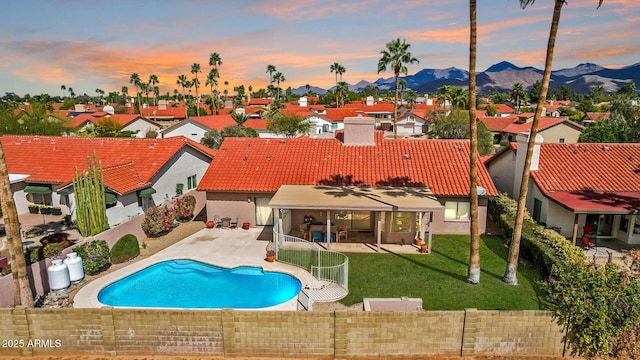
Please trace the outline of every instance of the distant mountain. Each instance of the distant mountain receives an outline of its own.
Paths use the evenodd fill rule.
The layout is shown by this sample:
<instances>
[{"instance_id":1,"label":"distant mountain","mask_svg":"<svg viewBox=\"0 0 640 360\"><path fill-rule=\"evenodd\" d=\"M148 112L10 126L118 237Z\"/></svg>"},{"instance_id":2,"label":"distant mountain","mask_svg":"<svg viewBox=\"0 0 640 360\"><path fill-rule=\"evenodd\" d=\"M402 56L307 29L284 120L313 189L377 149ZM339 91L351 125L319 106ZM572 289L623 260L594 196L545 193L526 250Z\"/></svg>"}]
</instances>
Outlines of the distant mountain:
<instances>
[{"instance_id":1,"label":"distant mountain","mask_svg":"<svg viewBox=\"0 0 640 360\"><path fill-rule=\"evenodd\" d=\"M593 63L582 63L572 68L568 68L552 71L550 82L551 89L564 85L579 93L586 94L591 87L601 86L608 92L615 92L627 82L632 80L640 89L640 63L635 64L616 69L609 69ZM507 61L502 61L491 66L484 71L477 73L477 84L479 93L485 93L493 89L504 91L512 90L514 83L522 83L525 90L529 90L536 82L542 80L543 71L533 67L519 67ZM407 82L407 87L421 94L433 94L441 87L445 85L468 87L468 71L451 67L444 69L423 69L412 75L400 77ZM348 85L351 91L360 91L369 85L376 86L381 90L393 90L395 86L394 77L376 79L373 83L363 80L353 85ZM327 93L323 89L313 87L315 92L320 94ZM294 90L294 94L302 88L301 94L307 91L302 87Z\"/></svg>"}]
</instances>

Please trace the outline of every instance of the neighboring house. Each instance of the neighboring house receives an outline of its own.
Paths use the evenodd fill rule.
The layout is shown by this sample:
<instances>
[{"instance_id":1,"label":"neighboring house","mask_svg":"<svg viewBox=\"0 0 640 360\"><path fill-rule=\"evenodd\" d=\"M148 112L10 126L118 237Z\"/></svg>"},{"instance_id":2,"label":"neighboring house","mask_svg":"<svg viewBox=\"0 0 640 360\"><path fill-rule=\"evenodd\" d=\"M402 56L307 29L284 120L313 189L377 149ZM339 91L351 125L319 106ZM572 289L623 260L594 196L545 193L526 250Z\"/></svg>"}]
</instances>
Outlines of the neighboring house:
<instances>
[{"instance_id":1,"label":"neighboring house","mask_svg":"<svg viewBox=\"0 0 640 360\"><path fill-rule=\"evenodd\" d=\"M629 244L640 244L640 144L623 144L577 143L573 144L543 143L543 138L538 136L534 147L527 199L527 209L535 220L551 228L556 228L561 234L574 240L582 236L584 226L589 225L595 233L597 228L598 238L617 238ZM517 137L518 142L502 150L485 163L498 190L508 192L512 198L519 192L520 182L528 140L528 134L522 134Z\"/></svg>"},{"instance_id":2,"label":"neighboring house","mask_svg":"<svg viewBox=\"0 0 640 360\"><path fill-rule=\"evenodd\" d=\"M409 109L399 116L397 123L397 134L400 136L410 136L421 135L426 132L433 123L432 121L427 120L428 110Z\"/></svg>"},{"instance_id":3,"label":"neighboring house","mask_svg":"<svg viewBox=\"0 0 640 360\"><path fill-rule=\"evenodd\" d=\"M237 125L236 121L228 114L200 116L195 116L172 125L164 129L160 130L160 137L167 138L178 136L183 136L199 143L207 131L215 129L221 132L225 127ZM255 119L251 118L242 125L251 128L257 131L260 137L274 137L276 136L266 130L266 120L259 118Z\"/></svg>"},{"instance_id":4,"label":"neighboring house","mask_svg":"<svg viewBox=\"0 0 640 360\"><path fill-rule=\"evenodd\" d=\"M280 229L287 233L298 228L310 214L318 221L346 226L352 230L370 234L378 243L411 243L418 232L469 234L469 142L465 140L432 140L414 139L384 140L381 132L374 129L375 119L362 116L344 118L345 131L338 131L335 138L310 138L305 136L283 139L226 138L198 187L198 191L206 191L207 218L226 217L257 225L271 225L281 223ZM478 171L480 191L479 223L481 233L485 231L487 208L487 196L495 196L497 192L484 165L480 164Z\"/></svg>"},{"instance_id":5,"label":"neighboring house","mask_svg":"<svg viewBox=\"0 0 640 360\"><path fill-rule=\"evenodd\" d=\"M105 121L113 121L121 126L121 131L128 131L140 133L146 136L147 133L152 132L159 133L162 126L158 123L143 117L139 115L121 114L95 113L83 113L75 116L68 120L65 126L77 129L82 130L91 124L99 127Z\"/></svg>"},{"instance_id":6,"label":"neighboring house","mask_svg":"<svg viewBox=\"0 0 640 360\"><path fill-rule=\"evenodd\" d=\"M158 106L147 106L145 103L140 109L140 115L148 118L154 121L158 121L169 122L176 120L182 120L187 118L187 111L185 107L180 104L174 107L166 101L160 100Z\"/></svg>"},{"instance_id":7,"label":"neighboring house","mask_svg":"<svg viewBox=\"0 0 640 360\"><path fill-rule=\"evenodd\" d=\"M524 113L517 115L512 115L504 117L486 117L477 118L492 132L495 144L504 141L514 142L518 134L523 132L530 131L534 113ZM575 143L584 129L584 127L566 118L550 117L541 117L538 126L538 132L547 142L570 143Z\"/></svg>"},{"instance_id":8,"label":"neighboring house","mask_svg":"<svg viewBox=\"0 0 640 360\"><path fill-rule=\"evenodd\" d=\"M12 188L18 213L27 213L29 203L61 206L63 213L72 213L76 209L72 183L77 169L80 173L87 169L87 159L95 154L102 165L107 204L107 215L111 226L124 222L133 216L141 214L147 207L160 204L176 195L177 184L183 184L184 192L194 189L204 173L213 157L213 151L199 144L182 137L167 139L107 138L35 136L23 136L5 135L0 138L5 155L9 174L13 175Z\"/></svg>"},{"instance_id":9,"label":"neighboring house","mask_svg":"<svg viewBox=\"0 0 640 360\"><path fill-rule=\"evenodd\" d=\"M610 116L610 112L587 112L583 117L581 120L582 125L586 127L590 126L597 122L602 121L608 120Z\"/></svg>"},{"instance_id":10,"label":"neighboring house","mask_svg":"<svg viewBox=\"0 0 640 360\"><path fill-rule=\"evenodd\" d=\"M364 104L360 102L354 102L346 104L344 107L347 108L359 110L371 117L376 118L376 127L383 123L393 124L394 114L394 107L393 103L389 102L381 102L375 103L372 96L368 96Z\"/></svg>"}]
</instances>

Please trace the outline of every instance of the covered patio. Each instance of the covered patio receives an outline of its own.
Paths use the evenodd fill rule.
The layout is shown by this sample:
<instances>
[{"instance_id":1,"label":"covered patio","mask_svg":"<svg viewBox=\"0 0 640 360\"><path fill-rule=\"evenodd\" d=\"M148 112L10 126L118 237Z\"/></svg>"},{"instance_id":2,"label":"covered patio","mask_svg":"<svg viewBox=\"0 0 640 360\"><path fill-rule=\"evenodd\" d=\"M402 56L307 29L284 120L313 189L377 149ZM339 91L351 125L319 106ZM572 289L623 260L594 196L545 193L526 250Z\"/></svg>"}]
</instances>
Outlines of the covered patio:
<instances>
[{"instance_id":1,"label":"covered patio","mask_svg":"<svg viewBox=\"0 0 640 360\"><path fill-rule=\"evenodd\" d=\"M275 210L274 215L279 228L284 234L293 233L305 227L320 226L324 234L323 239L332 239L336 242L327 241L325 247L330 248L341 245L335 229L349 222L359 228L348 227L349 234L358 234L348 242L353 243L359 239L369 244L368 238L374 240L370 245L380 252L382 244L390 244L410 247L416 234L427 243L430 251L433 228L433 212L444 211L444 207L427 187L379 187L300 185L282 185L278 190L269 203L269 207ZM313 213L313 224L304 221Z\"/></svg>"}]
</instances>

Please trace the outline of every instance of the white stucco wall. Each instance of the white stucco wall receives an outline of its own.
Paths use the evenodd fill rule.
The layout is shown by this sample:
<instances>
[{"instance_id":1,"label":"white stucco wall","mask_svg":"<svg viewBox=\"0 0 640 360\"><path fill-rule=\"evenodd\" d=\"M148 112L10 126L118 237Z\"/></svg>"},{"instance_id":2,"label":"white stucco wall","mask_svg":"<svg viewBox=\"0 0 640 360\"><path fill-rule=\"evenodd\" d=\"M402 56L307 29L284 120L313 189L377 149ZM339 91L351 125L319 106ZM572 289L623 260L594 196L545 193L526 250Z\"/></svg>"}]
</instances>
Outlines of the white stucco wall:
<instances>
[{"instance_id":1,"label":"white stucco wall","mask_svg":"<svg viewBox=\"0 0 640 360\"><path fill-rule=\"evenodd\" d=\"M183 136L200 144L200 141L208 129L207 129L201 125L189 120L185 120L180 124L172 128L163 131L162 136L164 138L179 136Z\"/></svg>"},{"instance_id":2,"label":"white stucco wall","mask_svg":"<svg viewBox=\"0 0 640 360\"><path fill-rule=\"evenodd\" d=\"M160 127L152 124L146 121L141 119L137 119L121 129L124 131L132 131L136 132L141 131L145 133L145 134L150 131L154 131L158 132L160 129Z\"/></svg>"},{"instance_id":3,"label":"white stucco wall","mask_svg":"<svg viewBox=\"0 0 640 360\"><path fill-rule=\"evenodd\" d=\"M508 193L510 198L514 198L513 189L513 185L515 173L516 155L513 151L507 149L507 151L491 161L487 167L489 173L498 191Z\"/></svg>"},{"instance_id":4,"label":"white stucco wall","mask_svg":"<svg viewBox=\"0 0 640 360\"><path fill-rule=\"evenodd\" d=\"M398 135L418 135L422 134L422 129L425 121L411 114L409 115L397 120L397 131Z\"/></svg>"},{"instance_id":5,"label":"white stucco wall","mask_svg":"<svg viewBox=\"0 0 640 360\"><path fill-rule=\"evenodd\" d=\"M549 143L560 143L560 139L564 139L564 143L576 143L581 133L581 131L573 127L563 124L560 124L544 130L538 133L544 138L544 142Z\"/></svg>"}]
</instances>

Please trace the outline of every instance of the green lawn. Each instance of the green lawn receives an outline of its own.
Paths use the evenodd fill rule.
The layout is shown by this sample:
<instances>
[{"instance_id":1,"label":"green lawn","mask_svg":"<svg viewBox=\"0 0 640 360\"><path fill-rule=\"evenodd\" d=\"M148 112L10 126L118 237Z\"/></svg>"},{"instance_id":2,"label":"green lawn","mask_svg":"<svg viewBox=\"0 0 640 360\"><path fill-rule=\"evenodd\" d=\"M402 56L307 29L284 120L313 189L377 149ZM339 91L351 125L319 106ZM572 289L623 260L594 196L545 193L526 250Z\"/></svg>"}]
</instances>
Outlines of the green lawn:
<instances>
[{"instance_id":1,"label":"green lawn","mask_svg":"<svg viewBox=\"0 0 640 360\"><path fill-rule=\"evenodd\" d=\"M423 308L427 310L461 310L467 308L476 308L480 310L531 310L544 309L544 304L538 283L541 279L540 274L525 263L520 262L518 276L519 285L513 286L503 283L501 279L505 271L508 249L504 244L503 237L489 236L482 236L480 245L481 271L480 284L474 285L466 283L466 277L469 254L469 237L464 235L442 235L433 237L431 254L388 254L348 253L349 263L349 295L340 302L346 305L362 302L364 297L414 297L423 299Z\"/></svg>"}]
</instances>

